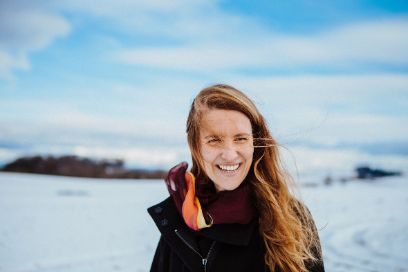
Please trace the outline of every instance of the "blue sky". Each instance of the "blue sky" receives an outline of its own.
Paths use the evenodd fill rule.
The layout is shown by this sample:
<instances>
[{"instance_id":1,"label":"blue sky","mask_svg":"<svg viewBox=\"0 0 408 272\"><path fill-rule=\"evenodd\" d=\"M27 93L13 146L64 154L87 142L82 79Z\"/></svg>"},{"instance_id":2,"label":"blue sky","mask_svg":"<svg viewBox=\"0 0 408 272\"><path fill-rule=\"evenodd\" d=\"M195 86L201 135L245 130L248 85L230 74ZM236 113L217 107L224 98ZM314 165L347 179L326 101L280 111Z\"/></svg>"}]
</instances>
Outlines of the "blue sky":
<instances>
[{"instance_id":1,"label":"blue sky","mask_svg":"<svg viewBox=\"0 0 408 272\"><path fill-rule=\"evenodd\" d=\"M167 167L189 156L185 141L184 125L189 106L195 94L204 87L214 83L227 83L241 89L254 99L267 119L275 136L285 145L323 149L338 148L356 149L373 154L397 153L408 156L408 5L406 1L191 1L184 0L164 1L93 1L66 0L62 1L0 1L0 161L4 162L21 155L34 154L75 154L84 156L122 158L133 166Z\"/></svg>"}]
</instances>

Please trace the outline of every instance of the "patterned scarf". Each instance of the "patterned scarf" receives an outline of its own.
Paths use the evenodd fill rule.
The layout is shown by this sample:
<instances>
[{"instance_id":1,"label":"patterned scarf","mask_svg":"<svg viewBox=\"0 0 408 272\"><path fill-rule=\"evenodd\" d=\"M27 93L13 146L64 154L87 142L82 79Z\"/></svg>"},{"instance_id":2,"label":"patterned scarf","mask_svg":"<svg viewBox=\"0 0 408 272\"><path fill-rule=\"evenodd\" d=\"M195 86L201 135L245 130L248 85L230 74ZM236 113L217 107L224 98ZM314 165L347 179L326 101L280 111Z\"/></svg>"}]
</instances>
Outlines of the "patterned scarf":
<instances>
[{"instance_id":1,"label":"patterned scarf","mask_svg":"<svg viewBox=\"0 0 408 272\"><path fill-rule=\"evenodd\" d=\"M214 224L229 224L234 223L243 224L247 224L255 217L256 211L251 200L248 182L243 182L237 189L230 191L222 191L216 194L215 197L200 200L196 193L196 183L194 175L190 172L186 171L189 165L185 162L182 162L171 169L168 174L165 180L168 190L174 202L177 209L183 218L186 224L192 229L196 231L205 228L210 227Z\"/></svg>"}]
</instances>

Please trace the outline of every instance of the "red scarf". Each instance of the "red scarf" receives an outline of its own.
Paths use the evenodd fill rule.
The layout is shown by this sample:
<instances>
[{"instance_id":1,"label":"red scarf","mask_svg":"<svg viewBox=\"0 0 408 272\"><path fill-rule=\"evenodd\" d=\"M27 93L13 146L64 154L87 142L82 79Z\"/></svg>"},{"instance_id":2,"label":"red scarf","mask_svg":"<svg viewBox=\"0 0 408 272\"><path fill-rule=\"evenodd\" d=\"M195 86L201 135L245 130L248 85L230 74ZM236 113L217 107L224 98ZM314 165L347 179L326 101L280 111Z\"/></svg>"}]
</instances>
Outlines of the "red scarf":
<instances>
[{"instance_id":1,"label":"red scarf","mask_svg":"<svg viewBox=\"0 0 408 272\"><path fill-rule=\"evenodd\" d=\"M187 172L188 165L186 162L182 162L170 170L165 180L169 192L174 202L177 209L183 218L186 224L192 229L197 231L203 228L210 227L214 224L232 224L230 223L247 224L254 218L256 212L251 199L248 182L243 182L237 189L230 191L222 191L209 198L198 197L195 191L196 189L195 178L191 172Z\"/></svg>"}]
</instances>

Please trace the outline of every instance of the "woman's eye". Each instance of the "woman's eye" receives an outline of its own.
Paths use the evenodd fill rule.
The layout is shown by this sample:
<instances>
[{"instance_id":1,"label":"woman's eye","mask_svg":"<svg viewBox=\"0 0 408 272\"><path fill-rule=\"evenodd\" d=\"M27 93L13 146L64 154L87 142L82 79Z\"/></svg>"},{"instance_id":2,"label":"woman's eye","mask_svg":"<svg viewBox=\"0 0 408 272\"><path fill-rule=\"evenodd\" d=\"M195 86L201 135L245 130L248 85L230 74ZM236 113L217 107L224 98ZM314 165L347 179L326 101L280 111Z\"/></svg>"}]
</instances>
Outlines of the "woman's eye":
<instances>
[{"instance_id":1,"label":"woman's eye","mask_svg":"<svg viewBox=\"0 0 408 272\"><path fill-rule=\"evenodd\" d=\"M221 142L220 141L220 139L214 138L215 139L211 139L207 141L207 143L212 144Z\"/></svg>"},{"instance_id":2,"label":"woman's eye","mask_svg":"<svg viewBox=\"0 0 408 272\"><path fill-rule=\"evenodd\" d=\"M245 137L238 137L240 138L236 138L235 141L238 142L245 142L249 139Z\"/></svg>"}]
</instances>

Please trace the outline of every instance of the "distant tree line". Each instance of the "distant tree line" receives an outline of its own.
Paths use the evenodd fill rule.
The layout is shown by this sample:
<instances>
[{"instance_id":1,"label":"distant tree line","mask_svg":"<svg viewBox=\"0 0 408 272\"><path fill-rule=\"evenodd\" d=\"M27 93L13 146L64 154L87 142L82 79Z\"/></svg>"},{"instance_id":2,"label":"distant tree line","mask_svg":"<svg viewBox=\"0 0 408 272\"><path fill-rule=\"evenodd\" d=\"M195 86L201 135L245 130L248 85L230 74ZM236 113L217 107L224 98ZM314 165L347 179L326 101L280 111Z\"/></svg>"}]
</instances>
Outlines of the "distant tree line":
<instances>
[{"instance_id":1,"label":"distant tree line","mask_svg":"<svg viewBox=\"0 0 408 272\"><path fill-rule=\"evenodd\" d=\"M124 168L124 161L119 159L109 160L104 159L100 160L96 160L87 158L83 158L76 156L69 155L60 157L48 156L39 156L23 157L19 158L14 161L7 164L0 171L17 172L32 173L56 175L81 177L104 178L144 179L160 179L164 178L167 172L162 170L154 170L144 169L130 170Z\"/></svg>"}]
</instances>

